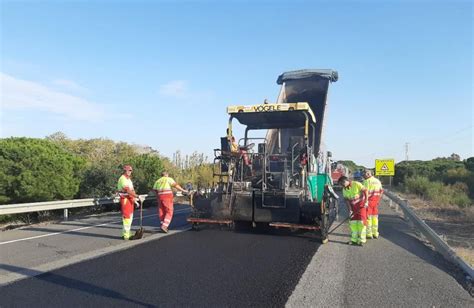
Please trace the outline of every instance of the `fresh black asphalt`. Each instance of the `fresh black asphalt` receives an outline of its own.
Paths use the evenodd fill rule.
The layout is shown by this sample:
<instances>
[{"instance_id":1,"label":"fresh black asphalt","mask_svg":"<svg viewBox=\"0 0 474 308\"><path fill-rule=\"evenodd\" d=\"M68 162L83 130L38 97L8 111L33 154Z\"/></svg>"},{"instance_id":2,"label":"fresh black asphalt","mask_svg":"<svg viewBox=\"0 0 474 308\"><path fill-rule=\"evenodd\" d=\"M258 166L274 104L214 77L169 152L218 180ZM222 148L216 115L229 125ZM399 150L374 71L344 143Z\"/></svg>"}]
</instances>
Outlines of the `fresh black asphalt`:
<instances>
[{"instance_id":1,"label":"fresh black asphalt","mask_svg":"<svg viewBox=\"0 0 474 308\"><path fill-rule=\"evenodd\" d=\"M232 231L225 228L205 228L200 231L186 231L147 242L128 249L22 280L0 288L0 307L109 307L120 306L173 307L177 306L218 307L282 307L292 295L294 308L299 302L307 306L331 306L333 302L343 306L394 307L442 306L457 307L474 307L474 302L468 292L461 287L462 282L455 269L438 254L420 241L404 219L385 206L380 214L382 239L369 241L365 247L353 247L346 244L348 230L346 224L334 231L329 243L321 248L317 237L302 233L296 234L278 230L259 232ZM186 226L186 215L179 214L174 217L172 228L182 228ZM308 276L304 281L306 287L295 289L305 271ZM15 271L25 270L11 266L6 270ZM329 298L320 295L333 294ZM323 267L332 271L321 271ZM324 297L323 302L317 300Z\"/></svg>"},{"instance_id":2,"label":"fresh black asphalt","mask_svg":"<svg viewBox=\"0 0 474 308\"><path fill-rule=\"evenodd\" d=\"M255 306L264 307L284 305L319 245L315 237L291 236L285 232L257 233L237 232L215 228L207 228L197 232L184 232L140 245L133 248L50 272L6 286L1 289L2 297L0 306L5 307L34 306L38 307L77 306L197 306Z\"/></svg>"}]
</instances>

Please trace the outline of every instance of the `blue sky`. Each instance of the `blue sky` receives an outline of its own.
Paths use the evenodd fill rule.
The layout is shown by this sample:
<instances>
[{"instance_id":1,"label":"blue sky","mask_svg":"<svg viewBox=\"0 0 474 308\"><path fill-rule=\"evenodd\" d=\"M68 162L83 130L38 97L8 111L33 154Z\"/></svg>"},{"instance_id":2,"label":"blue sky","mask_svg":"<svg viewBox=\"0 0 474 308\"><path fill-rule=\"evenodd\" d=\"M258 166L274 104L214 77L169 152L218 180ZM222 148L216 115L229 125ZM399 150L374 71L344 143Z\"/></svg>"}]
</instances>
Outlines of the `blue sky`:
<instances>
[{"instance_id":1,"label":"blue sky","mask_svg":"<svg viewBox=\"0 0 474 308\"><path fill-rule=\"evenodd\" d=\"M306 68L330 68L338 70L340 79L331 86L328 112L325 125L325 143L336 159L350 159L371 167L375 158L394 158L398 161L405 158L404 144L409 141L409 159L426 159L458 153L464 158L473 156L473 83L472 74L473 8L470 1L328 1L186 1L30 1L1 1L1 137L18 136L43 137L60 130L72 138L102 137L151 146L168 156L178 149L185 153L197 151L210 155L225 132L227 118L225 107L232 104L258 104L265 99L276 100L279 89L275 78L284 71Z\"/></svg>"}]
</instances>

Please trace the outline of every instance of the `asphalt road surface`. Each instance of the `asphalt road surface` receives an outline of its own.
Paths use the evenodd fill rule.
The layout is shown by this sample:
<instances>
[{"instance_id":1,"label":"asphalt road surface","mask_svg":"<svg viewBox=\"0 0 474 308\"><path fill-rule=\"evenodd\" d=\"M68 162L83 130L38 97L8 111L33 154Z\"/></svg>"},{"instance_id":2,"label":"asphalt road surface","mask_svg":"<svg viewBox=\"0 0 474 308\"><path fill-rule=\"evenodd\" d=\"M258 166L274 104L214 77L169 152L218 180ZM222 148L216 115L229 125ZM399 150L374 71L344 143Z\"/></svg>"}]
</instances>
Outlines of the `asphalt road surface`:
<instances>
[{"instance_id":1,"label":"asphalt road surface","mask_svg":"<svg viewBox=\"0 0 474 308\"><path fill-rule=\"evenodd\" d=\"M80 218L68 221L56 222L51 222L28 226L8 231L0 232L0 285L40 273L45 272L112 252L123 250L144 242L160 238L166 235L159 233L159 222L156 206L144 209L143 224L145 231L145 239L138 241L125 241L121 239L122 220L119 212L112 212ZM189 228L186 223L186 218L190 211L189 205L176 205L174 218L171 226L173 230L171 235L180 230L185 230ZM132 230L136 230L139 225L137 210L133 223Z\"/></svg>"},{"instance_id":2,"label":"asphalt road surface","mask_svg":"<svg viewBox=\"0 0 474 308\"><path fill-rule=\"evenodd\" d=\"M214 307L233 306L273 307L286 305L292 307L316 306L415 307L474 307L473 299L460 283L460 278L453 267L418 239L405 221L383 203L380 221L382 238L370 241L365 247L348 246L348 227L344 225L333 232L327 245L320 245L318 239L312 234L287 232L278 230L264 233L246 232L237 232L219 228L206 228L198 232L190 231L179 232L169 236L153 238L128 248L36 275L31 269L31 277L2 286L0 307L47 306L138 306L200 306ZM26 269L11 262L2 266L4 271L17 272Z\"/></svg>"}]
</instances>

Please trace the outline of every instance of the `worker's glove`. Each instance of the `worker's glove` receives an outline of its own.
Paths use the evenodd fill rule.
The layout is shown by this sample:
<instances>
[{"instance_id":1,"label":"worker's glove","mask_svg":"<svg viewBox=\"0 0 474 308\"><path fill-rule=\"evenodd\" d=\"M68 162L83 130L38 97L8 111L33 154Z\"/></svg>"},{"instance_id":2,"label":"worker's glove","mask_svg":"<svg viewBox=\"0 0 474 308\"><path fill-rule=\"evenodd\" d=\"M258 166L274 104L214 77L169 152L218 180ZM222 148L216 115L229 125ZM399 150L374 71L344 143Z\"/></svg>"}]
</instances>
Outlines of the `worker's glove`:
<instances>
[{"instance_id":1,"label":"worker's glove","mask_svg":"<svg viewBox=\"0 0 474 308\"><path fill-rule=\"evenodd\" d=\"M188 196L189 194L189 192L187 191L182 191L182 195L184 196Z\"/></svg>"},{"instance_id":2,"label":"worker's glove","mask_svg":"<svg viewBox=\"0 0 474 308\"><path fill-rule=\"evenodd\" d=\"M364 209L365 207L367 210L368 206L368 202L366 201L364 205Z\"/></svg>"},{"instance_id":3,"label":"worker's glove","mask_svg":"<svg viewBox=\"0 0 474 308\"><path fill-rule=\"evenodd\" d=\"M135 199L134 204L136 209L140 208L140 203L136 200Z\"/></svg>"}]
</instances>

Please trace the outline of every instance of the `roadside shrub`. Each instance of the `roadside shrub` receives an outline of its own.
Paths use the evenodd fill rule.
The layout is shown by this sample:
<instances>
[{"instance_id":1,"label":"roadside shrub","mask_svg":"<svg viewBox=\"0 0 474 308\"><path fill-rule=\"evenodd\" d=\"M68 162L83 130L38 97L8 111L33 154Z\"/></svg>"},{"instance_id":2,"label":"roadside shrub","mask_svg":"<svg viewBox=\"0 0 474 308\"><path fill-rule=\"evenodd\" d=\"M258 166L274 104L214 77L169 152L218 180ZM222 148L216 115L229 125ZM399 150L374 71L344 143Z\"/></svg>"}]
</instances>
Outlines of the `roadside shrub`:
<instances>
[{"instance_id":1,"label":"roadside shrub","mask_svg":"<svg viewBox=\"0 0 474 308\"><path fill-rule=\"evenodd\" d=\"M466 208L472 206L472 202L470 198L464 193L462 194L456 194L452 196L452 203L462 208Z\"/></svg>"},{"instance_id":2,"label":"roadside shrub","mask_svg":"<svg viewBox=\"0 0 474 308\"><path fill-rule=\"evenodd\" d=\"M84 164L84 160L62 149L55 144L47 140L28 138L9 138L5 139L0 139L0 197L0 203L33 202L69 199L75 196L79 189L80 180Z\"/></svg>"},{"instance_id":3,"label":"roadside shrub","mask_svg":"<svg viewBox=\"0 0 474 308\"><path fill-rule=\"evenodd\" d=\"M79 198L102 197L108 196L112 196L115 192L118 178L120 177L120 169L116 165L109 163L95 163L88 166L83 175L82 180L80 185Z\"/></svg>"},{"instance_id":4,"label":"roadside shrub","mask_svg":"<svg viewBox=\"0 0 474 308\"><path fill-rule=\"evenodd\" d=\"M414 193L414 194L418 195L423 198L427 198L430 193L429 191L432 189L432 184L429 180L428 178L421 176L414 176L406 179L404 185L406 192Z\"/></svg>"},{"instance_id":5,"label":"roadside shrub","mask_svg":"<svg viewBox=\"0 0 474 308\"><path fill-rule=\"evenodd\" d=\"M442 179L444 183L449 184L453 184L457 182L462 182L466 183L469 177L474 175L470 172L470 171L464 168L454 168L456 169L451 169L447 170Z\"/></svg>"},{"instance_id":6,"label":"roadside shrub","mask_svg":"<svg viewBox=\"0 0 474 308\"><path fill-rule=\"evenodd\" d=\"M441 182L435 181L430 181L427 177L419 176L406 178L404 187L406 192L413 193L426 200L430 200L435 204L439 206L455 205L461 207L467 207L472 206L472 201L468 195L468 185L461 182L457 182L452 185L445 185Z\"/></svg>"}]
</instances>

